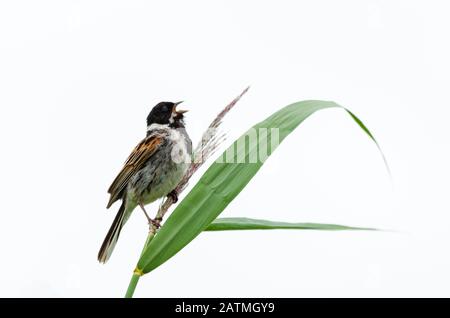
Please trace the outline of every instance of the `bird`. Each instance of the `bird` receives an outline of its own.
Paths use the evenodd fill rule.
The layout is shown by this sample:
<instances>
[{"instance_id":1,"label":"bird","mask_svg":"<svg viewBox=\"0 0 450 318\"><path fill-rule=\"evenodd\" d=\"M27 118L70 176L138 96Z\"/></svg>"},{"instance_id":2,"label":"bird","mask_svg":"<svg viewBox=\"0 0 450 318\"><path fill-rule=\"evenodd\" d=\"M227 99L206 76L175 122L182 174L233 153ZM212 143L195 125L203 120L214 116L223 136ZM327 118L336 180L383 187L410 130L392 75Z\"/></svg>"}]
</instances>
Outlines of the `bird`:
<instances>
[{"instance_id":1,"label":"bird","mask_svg":"<svg viewBox=\"0 0 450 318\"><path fill-rule=\"evenodd\" d=\"M116 245L122 229L134 210L138 207L143 211L149 223L159 228L161 220L157 219L151 219L146 211L145 206L163 197L172 196L175 203L179 198L174 190L182 179L188 168L192 153L192 142L186 130L184 116L187 110L177 110L177 106L183 102L161 102L152 108L147 118L147 127L146 136L133 150L126 161L122 169L113 182L108 190L110 197L107 207L108 210L115 202L121 200L121 205L115 218L98 253L98 261L104 264L108 261Z\"/></svg>"}]
</instances>

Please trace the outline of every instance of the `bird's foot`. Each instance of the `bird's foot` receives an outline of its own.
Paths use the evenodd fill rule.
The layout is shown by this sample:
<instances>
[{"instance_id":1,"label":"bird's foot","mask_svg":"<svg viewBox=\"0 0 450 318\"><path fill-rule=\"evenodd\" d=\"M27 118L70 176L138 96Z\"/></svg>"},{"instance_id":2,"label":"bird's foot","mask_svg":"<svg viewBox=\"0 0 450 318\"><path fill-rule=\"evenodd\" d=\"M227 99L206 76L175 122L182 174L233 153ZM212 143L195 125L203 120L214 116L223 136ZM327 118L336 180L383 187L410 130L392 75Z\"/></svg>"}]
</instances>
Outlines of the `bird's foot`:
<instances>
[{"instance_id":1,"label":"bird's foot","mask_svg":"<svg viewBox=\"0 0 450 318\"><path fill-rule=\"evenodd\" d=\"M159 218L151 219L150 218L150 222L149 225L153 226L158 230L161 226L161 224L162 218L158 217Z\"/></svg>"},{"instance_id":2,"label":"bird's foot","mask_svg":"<svg viewBox=\"0 0 450 318\"><path fill-rule=\"evenodd\" d=\"M176 190L174 190L168 194L167 197L171 198L172 199L173 203L177 203L178 201L178 194Z\"/></svg>"}]
</instances>

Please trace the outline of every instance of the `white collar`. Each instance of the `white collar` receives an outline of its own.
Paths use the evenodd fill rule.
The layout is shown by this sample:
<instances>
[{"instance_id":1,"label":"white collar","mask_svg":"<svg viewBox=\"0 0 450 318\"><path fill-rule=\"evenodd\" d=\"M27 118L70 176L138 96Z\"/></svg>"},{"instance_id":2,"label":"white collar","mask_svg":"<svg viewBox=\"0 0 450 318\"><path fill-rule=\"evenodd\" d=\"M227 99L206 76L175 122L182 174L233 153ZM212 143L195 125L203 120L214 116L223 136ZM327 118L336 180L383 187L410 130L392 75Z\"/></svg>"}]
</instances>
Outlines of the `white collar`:
<instances>
[{"instance_id":1,"label":"white collar","mask_svg":"<svg viewBox=\"0 0 450 318\"><path fill-rule=\"evenodd\" d=\"M169 128L169 124L160 124L154 123L148 126L147 127L147 132L159 129L167 129Z\"/></svg>"}]
</instances>

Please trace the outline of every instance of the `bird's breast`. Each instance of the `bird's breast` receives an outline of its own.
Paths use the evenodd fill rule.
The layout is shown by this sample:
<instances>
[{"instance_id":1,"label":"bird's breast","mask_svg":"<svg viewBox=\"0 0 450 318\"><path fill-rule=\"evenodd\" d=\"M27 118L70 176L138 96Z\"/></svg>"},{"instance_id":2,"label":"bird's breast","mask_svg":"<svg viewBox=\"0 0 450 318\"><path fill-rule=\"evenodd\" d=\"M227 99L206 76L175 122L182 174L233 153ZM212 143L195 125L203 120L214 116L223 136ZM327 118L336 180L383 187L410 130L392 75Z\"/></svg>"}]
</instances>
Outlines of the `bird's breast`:
<instances>
[{"instance_id":1,"label":"bird's breast","mask_svg":"<svg viewBox=\"0 0 450 318\"><path fill-rule=\"evenodd\" d=\"M154 154L142 169L138 172L129 188L129 195L132 195L134 200L139 200L145 204L148 204L158 199L167 195L180 183L190 164L191 154L192 148L190 139L185 132L173 129L171 129L166 138L168 138L162 147Z\"/></svg>"}]
</instances>

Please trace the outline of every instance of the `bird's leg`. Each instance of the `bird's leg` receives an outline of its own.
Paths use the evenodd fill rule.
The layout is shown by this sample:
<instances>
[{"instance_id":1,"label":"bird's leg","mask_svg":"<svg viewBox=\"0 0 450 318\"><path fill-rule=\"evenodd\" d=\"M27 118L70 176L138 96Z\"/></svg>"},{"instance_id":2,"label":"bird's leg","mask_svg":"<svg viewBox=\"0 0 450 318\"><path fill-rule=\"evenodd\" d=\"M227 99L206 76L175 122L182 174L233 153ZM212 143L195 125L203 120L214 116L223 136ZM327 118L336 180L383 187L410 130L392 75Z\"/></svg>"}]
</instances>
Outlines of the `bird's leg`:
<instances>
[{"instance_id":1,"label":"bird's leg","mask_svg":"<svg viewBox=\"0 0 450 318\"><path fill-rule=\"evenodd\" d=\"M172 199L173 203L177 203L178 201L178 194L176 190L171 191L167 196L168 197L170 197Z\"/></svg>"},{"instance_id":2,"label":"bird's leg","mask_svg":"<svg viewBox=\"0 0 450 318\"><path fill-rule=\"evenodd\" d=\"M141 208L145 215L149 223L149 225L152 221L152 220L147 213L143 204L141 203L139 203L140 208Z\"/></svg>"},{"instance_id":3,"label":"bird's leg","mask_svg":"<svg viewBox=\"0 0 450 318\"><path fill-rule=\"evenodd\" d=\"M139 203L140 208L141 208L145 215L149 223L149 225L154 225L158 230L160 227L160 222L163 221L159 218L155 219L156 220L151 219L147 213L143 204L141 203Z\"/></svg>"}]
</instances>

